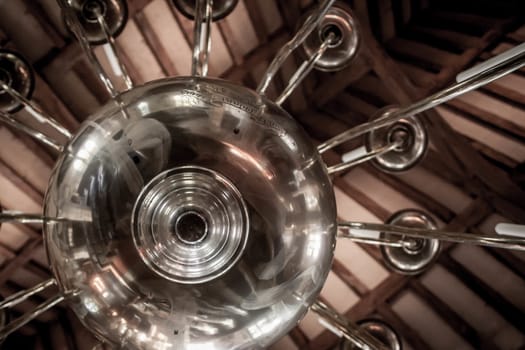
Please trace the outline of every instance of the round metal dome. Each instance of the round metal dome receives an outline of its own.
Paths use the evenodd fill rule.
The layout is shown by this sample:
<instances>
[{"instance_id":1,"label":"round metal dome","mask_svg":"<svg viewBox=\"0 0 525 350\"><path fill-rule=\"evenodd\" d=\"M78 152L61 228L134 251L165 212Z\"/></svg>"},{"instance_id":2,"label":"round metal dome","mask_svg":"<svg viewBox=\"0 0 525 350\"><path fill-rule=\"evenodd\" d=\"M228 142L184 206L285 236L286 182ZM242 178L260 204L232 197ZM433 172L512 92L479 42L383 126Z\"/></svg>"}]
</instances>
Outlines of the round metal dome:
<instances>
[{"instance_id":1,"label":"round metal dome","mask_svg":"<svg viewBox=\"0 0 525 350\"><path fill-rule=\"evenodd\" d=\"M45 200L45 216L61 218L45 223L45 236L48 255L59 285L76 314L88 328L108 342L129 349L257 349L267 347L293 328L316 298L328 274L333 255L336 227L335 200L328 175L315 147L300 127L283 109L248 89L220 80L190 77L156 81L124 93L89 119L66 147L54 170Z\"/></svg>"}]
</instances>

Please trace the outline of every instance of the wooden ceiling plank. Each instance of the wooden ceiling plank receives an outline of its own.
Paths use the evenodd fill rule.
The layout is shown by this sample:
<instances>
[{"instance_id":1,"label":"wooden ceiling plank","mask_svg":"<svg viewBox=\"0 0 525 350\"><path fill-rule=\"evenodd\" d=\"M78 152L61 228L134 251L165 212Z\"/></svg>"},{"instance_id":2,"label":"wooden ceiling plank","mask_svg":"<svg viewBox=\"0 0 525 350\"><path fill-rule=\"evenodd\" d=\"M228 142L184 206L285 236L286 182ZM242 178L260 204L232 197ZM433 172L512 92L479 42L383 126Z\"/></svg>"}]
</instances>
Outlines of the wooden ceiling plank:
<instances>
[{"instance_id":1,"label":"wooden ceiling plank","mask_svg":"<svg viewBox=\"0 0 525 350\"><path fill-rule=\"evenodd\" d=\"M264 20L262 16L262 13L259 7L259 2L256 0L245 0L244 3L256 34L259 40L259 44L261 45L267 42L268 38L268 33L264 24Z\"/></svg>"},{"instance_id":2,"label":"wooden ceiling plank","mask_svg":"<svg viewBox=\"0 0 525 350\"><path fill-rule=\"evenodd\" d=\"M143 12L138 12L135 16L135 20L141 33L145 39L146 43L159 63L162 68L165 75L168 76L175 76L179 75L175 66L168 53L162 44L159 38L154 29L151 25L148 19Z\"/></svg>"},{"instance_id":3,"label":"wooden ceiling plank","mask_svg":"<svg viewBox=\"0 0 525 350\"><path fill-rule=\"evenodd\" d=\"M380 305L399 293L409 282L412 277L396 274L391 274L373 290L369 294L364 297L345 314L348 317L358 319L366 317L370 314ZM470 227L478 224L488 215L492 213L491 209L487 205L483 200L477 199L459 214L447 225L446 229L452 231L463 231ZM329 348L325 344L334 344L333 340L336 336L329 331L325 331L317 337L311 341L305 349L314 350L325 350Z\"/></svg>"},{"instance_id":4,"label":"wooden ceiling plank","mask_svg":"<svg viewBox=\"0 0 525 350\"><path fill-rule=\"evenodd\" d=\"M442 254L438 259L439 264L440 264L466 284L472 290L504 318L522 332L525 332L525 325L523 321L525 318L525 313L517 308L496 291L490 286L480 279L461 264L456 261L447 254Z\"/></svg>"},{"instance_id":5,"label":"wooden ceiling plank","mask_svg":"<svg viewBox=\"0 0 525 350\"><path fill-rule=\"evenodd\" d=\"M42 243L42 238L38 239L34 239L28 242L18 254L16 257L11 260L5 265L0 269L0 285L4 285L7 280L9 279L12 274L16 273L16 270L26 264L30 260L35 249Z\"/></svg>"},{"instance_id":6,"label":"wooden ceiling plank","mask_svg":"<svg viewBox=\"0 0 525 350\"><path fill-rule=\"evenodd\" d=\"M346 267L346 266L334 258L332 265L332 270L345 284L361 298L367 295L370 291L368 287L361 281L350 271Z\"/></svg>"},{"instance_id":7,"label":"wooden ceiling plank","mask_svg":"<svg viewBox=\"0 0 525 350\"><path fill-rule=\"evenodd\" d=\"M475 121L479 124L485 125L495 132L503 136L503 137L512 139L518 142L523 142L525 139L525 127L515 121L503 118L489 111L483 109L478 105L470 103L457 97L456 99L449 101L446 106L451 107L463 117Z\"/></svg>"},{"instance_id":8,"label":"wooden ceiling plank","mask_svg":"<svg viewBox=\"0 0 525 350\"><path fill-rule=\"evenodd\" d=\"M89 89L96 99L99 104L102 105L109 99L109 95L107 90L105 86L95 74L91 66L84 60L80 58L75 64L72 68L73 70L80 79Z\"/></svg>"},{"instance_id":9,"label":"wooden ceiling plank","mask_svg":"<svg viewBox=\"0 0 525 350\"><path fill-rule=\"evenodd\" d=\"M499 348L489 339L481 337L478 333L469 323L431 291L424 286L418 279L411 279L409 285L412 291L422 299L442 318L447 322L449 326L471 345L476 349L495 350Z\"/></svg>"},{"instance_id":10,"label":"wooden ceiling plank","mask_svg":"<svg viewBox=\"0 0 525 350\"><path fill-rule=\"evenodd\" d=\"M235 38L233 34L232 29L229 23L225 21L218 21L217 24L223 38L225 42L227 50L232 58L235 65L240 65L243 61L243 56L242 51L238 44L238 42Z\"/></svg>"},{"instance_id":11,"label":"wooden ceiling plank","mask_svg":"<svg viewBox=\"0 0 525 350\"><path fill-rule=\"evenodd\" d=\"M359 55L353 63L346 68L336 74L331 76L315 88L312 94L315 98L315 104L318 106L322 106L335 97L349 85L354 82L360 79L370 71L371 67L369 57L364 55Z\"/></svg>"},{"instance_id":12,"label":"wooden ceiling plank","mask_svg":"<svg viewBox=\"0 0 525 350\"><path fill-rule=\"evenodd\" d=\"M243 64L232 67L220 76L224 79L236 81L241 81L245 75L253 70L253 68L262 62L270 60L285 43L289 37L289 33L282 31L275 35L272 39L255 50L251 53L245 56Z\"/></svg>"},{"instance_id":13,"label":"wooden ceiling plank","mask_svg":"<svg viewBox=\"0 0 525 350\"><path fill-rule=\"evenodd\" d=\"M23 0L27 10L37 21L43 30L52 41L57 48L62 48L65 44L65 42L61 35L57 32L53 25L48 18L46 18L45 12L41 5L37 1L31 0Z\"/></svg>"},{"instance_id":14,"label":"wooden ceiling plank","mask_svg":"<svg viewBox=\"0 0 525 350\"><path fill-rule=\"evenodd\" d=\"M395 313L389 305L384 304L380 304L377 308L378 313L384 318L386 322L390 325L406 339L410 344L414 348L420 350L431 350L432 348L419 334L418 332L411 327L400 317Z\"/></svg>"},{"instance_id":15,"label":"wooden ceiling plank","mask_svg":"<svg viewBox=\"0 0 525 350\"><path fill-rule=\"evenodd\" d=\"M409 198L416 202L430 212L440 218L443 222L448 222L453 219L454 215L453 211L446 206L436 201L432 198L409 184L404 182L395 176L381 171L369 164L364 164L364 168L382 181Z\"/></svg>"}]
</instances>

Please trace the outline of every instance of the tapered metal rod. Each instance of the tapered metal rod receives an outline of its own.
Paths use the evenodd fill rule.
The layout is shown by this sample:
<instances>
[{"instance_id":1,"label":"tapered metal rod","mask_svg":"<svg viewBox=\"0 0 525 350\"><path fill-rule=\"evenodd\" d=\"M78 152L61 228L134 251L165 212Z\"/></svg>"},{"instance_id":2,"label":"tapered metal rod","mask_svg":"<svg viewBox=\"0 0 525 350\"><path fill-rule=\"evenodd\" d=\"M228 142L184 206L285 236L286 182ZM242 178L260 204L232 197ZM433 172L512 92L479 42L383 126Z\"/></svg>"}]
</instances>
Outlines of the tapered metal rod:
<instances>
[{"instance_id":1,"label":"tapered metal rod","mask_svg":"<svg viewBox=\"0 0 525 350\"><path fill-rule=\"evenodd\" d=\"M335 39L335 34L331 32L328 36L323 42L315 53L306 61L301 65L290 79L288 84L280 96L276 99L275 104L281 105L293 92L302 81L303 81L313 68L317 62L322 56L329 46Z\"/></svg>"},{"instance_id":2,"label":"tapered metal rod","mask_svg":"<svg viewBox=\"0 0 525 350\"><path fill-rule=\"evenodd\" d=\"M348 231L349 238L363 230L381 232L399 236L399 242L407 242L407 237L411 238L434 239L458 243L464 243L499 248L519 250L525 251L525 238L508 236L503 237L492 235L467 233L461 232L452 232L420 228L405 227L393 225L358 222L340 222L337 227L341 235ZM393 238L389 238L387 242L391 242Z\"/></svg>"},{"instance_id":3,"label":"tapered metal rod","mask_svg":"<svg viewBox=\"0 0 525 350\"><path fill-rule=\"evenodd\" d=\"M197 0L196 4L194 24L194 39L192 63L192 76L206 76L208 73L208 64L209 54L211 47L211 28L213 4L213 0Z\"/></svg>"},{"instance_id":4,"label":"tapered metal rod","mask_svg":"<svg viewBox=\"0 0 525 350\"><path fill-rule=\"evenodd\" d=\"M7 124L20 131L34 138L40 142L52 148L58 152L60 152L63 150L63 146L58 141L54 140L47 136L19 122L13 118L8 114L0 111L0 119Z\"/></svg>"},{"instance_id":5,"label":"tapered metal rod","mask_svg":"<svg viewBox=\"0 0 525 350\"><path fill-rule=\"evenodd\" d=\"M310 15L305 22L290 41L285 44L279 51L271 63L264 75L257 89L257 93L264 95L272 80L275 75L292 52L303 43L306 38L317 28L329 9L336 0L323 0L315 12Z\"/></svg>"},{"instance_id":6,"label":"tapered metal rod","mask_svg":"<svg viewBox=\"0 0 525 350\"><path fill-rule=\"evenodd\" d=\"M56 285L56 281L53 277L36 285L29 289L23 290L12 295L8 297L0 303L0 309L10 308L26 300L33 295L39 293L47 288L51 286Z\"/></svg>"},{"instance_id":7,"label":"tapered metal rod","mask_svg":"<svg viewBox=\"0 0 525 350\"><path fill-rule=\"evenodd\" d=\"M117 96L118 92L115 88L111 80L104 70L100 62L92 50L89 42L85 34L84 30L77 17L67 0L57 0L64 14L66 19L70 25L73 32L79 42L84 53L93 67L99 79L104 85L108 93L113 97Z\"/></svg>"},{"instance_id":8,"label":"tapered metal rod","mask_svg":"<svg viewBox=\"0 0 525 350\"><path fill-rule=\"evenodd\" d=\"M133 89L134 85L130 76L125 66L122 62L118 53L114 37L110 32L110 30L100 10L97 7L96 12L97 20L103 31L105 38L107 42L107 47L109 48L114 60L116 61L121 74L127 88L128 89ZM113 59L108 57L110 61Z\"/></svg>"},{"instance_id":9,"label":"tapered metal rod","mask_svg":"<svg viewBox=\"0 0 525 350\"><path fill-rule=\"evenodd\" d=\"M333 309L322 302L318 300L311 306L311 310L318 314L323 319L328 322L328 324L343 335L346 339L350 341L362 350L389 350L375 338L370 335L366 331L351 323L344 317L339 314Z\"/></svg>"},{"instance_id":10,"label":"tapered metal rod","mask_svg":"<svg viewBox=\"0 0 525 350\"><path fill-rule=\"evenodd\" d=\"M43 224L46 222L69 222L74 221L69 219L46 217L39 214L33 214L15 211L2 211L0 214L0 223L17 221L16 222L24 224Z\"/></svg>"},{"instance_id":11,"label":"tapered metal rod","mask_svg":"<svg viewBox=\"0 0 525 350\"><path fill-rule=\"evenodd\" d=\"M346 231L347 232L339 232L337 236L338 237L352 240L353 242L369 244L371 245L386 246L401 248L407 246L411 246L405 240L401 239L395 239L375 237L369 237L362 235L360 235Z\"/></svg>"},{"instance_id":12,"label":"tapered metal rod","mask_svg":"<svg viewBox=\"0 0 525 350\"><path fill-rule=\"evenodd\" d=\"M5 83L0 80L0 88L6 92L14 99L23 104L26 109L39 123L47 125L51 127L56 131L67 139L71 139L72 135L68 130L52 117L45 112L38 106Z\"/></svg>"},{"instance_id":13,"label":"tapered metal rod","mask_svg":"<svg viewBox=\"0 0 525 350\"><path fill-rule=\"evenodd\" d=\"M492 65L484 65L482 70L476 70L476 75L470 75L459 82L447 88L433 94L417 102L390 112L375 120L367 123L361 124L338 135L319 145L317 150L322 153L340 144L374 130L391 124L403 118L409 117L428 110L459 96L476 89L517 70L525 66L525 43L514 50L514 55L509 55L504 53L499 55L501 59L494 60Z\"/></svg>"},{"instance_id":14,"label":"tapered metal rod","mask_svg":"<svg viewBox=\"0 0 525 350\"><path fill-rule=\"evenodd\" d=\"M365 154L355 159L348 161L332 166L328 167L327 170L328 174L333 174L347 169L366 162L386 153L393 151L403 143L403 141L398 141L368 152Z\"/></svg>"},{"instance_id":15,"label":"tapered metal rod","mask_svg":"<svg viewBox=\"0 0 525 350\"><path fill-rule=\"evenodd\" d=\"M11 322L2 329L0 331L0 341L3 341L8 335L22 327L29 322L43 313L47 311L65 299L63 295L58 294L41 304L31 311L26 313L22 316Z\"/></svg>"}]
</instances>

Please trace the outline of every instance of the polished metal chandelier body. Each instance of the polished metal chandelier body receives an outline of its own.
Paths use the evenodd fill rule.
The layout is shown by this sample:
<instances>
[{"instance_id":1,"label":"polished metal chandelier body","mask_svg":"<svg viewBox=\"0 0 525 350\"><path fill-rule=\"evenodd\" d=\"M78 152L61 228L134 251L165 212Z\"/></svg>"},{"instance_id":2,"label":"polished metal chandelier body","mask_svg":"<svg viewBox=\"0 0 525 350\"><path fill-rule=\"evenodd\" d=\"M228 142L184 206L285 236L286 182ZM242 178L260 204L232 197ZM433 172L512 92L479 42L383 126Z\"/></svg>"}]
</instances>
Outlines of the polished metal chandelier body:
<instances>
[{"instance_id":1,"label":"polished metal chandelier body","mask_svg":"<svg viewBox=\"0 0 525 350\"><path fill-rule=\"evenodd\" d=\"M458 76L457 84L408 106L388 106L366 122L316 146L281 105L313 68L331 72L349 65L359 52L359 28L349 8L332 0L323 0L317 9L308 14L294 37L280 50L255 91L222 80L207 78L211 23L229 14L238 1L175 1L175 6L195 22L192 76L163 79L135 87L119 59L114 39L122 30L128 15L124 0L59 0L68 29L76 36L112 100L94 114L72 135L31 101L31 70L22 58L13 53L0 52L0 119L56 150L59 154L45 197L43 216L3 212L0 220L43 224L47 253L55 277L0 303L3 310L56 283L60 292L29 313L0 329L1 339L61 301L66 301L84 325L104 342L125 349L264 349L282 337L311 309L319 315L327 327L347 340L341 348L400 349L400 338L380 321L354 325L317 298L330 270L336 238L380 245L383 258L392 270L406 274L420 273L434 261L442 240L524 250L525 245L518 226L500 226L499 236L437 231L433 220L424 212L408 210L397 213L385 224L337 221L334 195L330 175L369 160L386 172L405 171L424 157L428 142L426 130L417 114L525 66L523 47ZM275 102L265 97L265 92L273 78L291 52L299 47L307 57ZM338 145L365 135L365 152L328 167L320 156ZM105 42L117 64L127 91L118 92L91 48ZM29 109L36 120L65 138L64 143L18 121L15 112L21 108ZM366 330L379 332L374 338Z\"/></svg>"}]
</instances>

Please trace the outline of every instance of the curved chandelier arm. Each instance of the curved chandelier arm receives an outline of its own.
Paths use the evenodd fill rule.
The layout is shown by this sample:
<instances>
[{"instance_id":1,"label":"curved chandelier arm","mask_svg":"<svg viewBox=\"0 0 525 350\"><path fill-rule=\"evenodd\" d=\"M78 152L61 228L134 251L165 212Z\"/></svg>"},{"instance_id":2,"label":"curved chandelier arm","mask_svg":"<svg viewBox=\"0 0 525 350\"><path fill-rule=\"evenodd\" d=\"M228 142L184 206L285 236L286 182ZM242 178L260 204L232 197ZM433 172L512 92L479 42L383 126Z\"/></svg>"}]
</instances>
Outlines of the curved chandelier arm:
<instances>
[{"instance_id":1,"label":"curved chandelier arm","mask_svg":"<svg viewBox=\"0 0 525 350\"><path fill-rule=\"evenodd\" d=\"M299 46L300 46L313 30L317 27L324 17L329 9L336 0L323 0L315 12L310 15L305 22L290 41L285 44L279 51L267 69L256 91L260 94L264 95L271 81L282 65L291 53Z\"/></svg>"},{"instance_id":2,"label":"curved chandelier arm","mask_svg":"<svg viewBox=\"0 0 525 350\"><path fill-rule=\"evenodd\" d=\"M338 135L326 141L318 146L318 150L321 154L339 145L340 144L369 132L393 123L403 118L409 117L433 108L450 100L487 84L515 71L525 66L525 42L516 47L510 52L505 52L458 75L458 83L435 93L419 101L386 114L376 120L366 123L361 124Z\"/></svg>"},{"instance_id":3,"label":"curved chandelier arm","mask_svg":"<svg viewBox=\"0 0 525 350\"><path fill-rule=\"evenodd\" d=\"M57 132L69 140L73 135L63 126L57 121L42 110L41 108L5 83L0 80L0 89L4 91L20 103L23 104L26 109L33 117L38 123L44 124L51 127Z\"/></svg>"},{"instance_id":4,"label":"curved chandelier arm","mask_svg":"<svg viewBox=\"0 0 525 350\"><path fill-rule=\"evenodd\" d=\"M386 145L377 149L368 152L356 158L341 162L341 163L331 166L327 168L328 174L333 174L347 169L373 159L381 155L385 154L394 150L398 147L402 145L403 141L398 141Z\"/></svg>"},{"instance_id":5,"label":"curved chandelier arm","mask_svg":"<svg viewBox=\"0 0 525 350\"><path fill-rule=\"evenodd\" d=\"M57 0L65 16L67 23L69 23L72 31L79 42L84 53L94 68L99 79L104 85L108 93L113 97L117 96L118 92L114 86L111 80L103 68L102 65L92 50L91 45L87 38L83 28L74 12L73 8L69 5L68 0Z\"/></svg>"},{"instance_id":6,"label":"curved chandelier arm","mask_svg":"<svg viewBox=\"0 0 525 350\"><path fill-rule=\"evenodd\" d=\"M130 76L125 66L119 57L118 51L116 45L114 36L110 32L110 30L99 8L96 11L97 21L101 27L103 33L107 42L108 43L104 45L104 49L109 61L113 63L112 65L113 69L117 75L122 77L127 88L128 89L132 89L134 85Z\"/></svg>"},{"instance_id":7,"label":"curved chandelier arm","mask_svg":"<svg viewBox=\"0 0 525 350\"><path fill-rule=\"evenodd\" d=\"M313 68L317 62L336 38L334 33L330 33L327 37L319 47L317 51L306 61L301 65L290 79L287 86L275 102L276 104L281 105L292 93L297 87L306 77Z\"/></svg>"},{"instance_id":8,"label":"curved chandelier arm","mask_svg":"<svg viewBox=\"0 0 525 350\"><path fill-rule=\"evenodd\" d=\"M61 218L56 218L46 217L39 214L33 214L15 211L0 211L0 223L9 222L16 222L24 224L43 224L47 222L71 222L72 220ZM0 310L2 304L0 302Z\"/></svg>"},{"instance_id":9,"label":"curved chandelier arm","mask_svg":"<svg viewBox=\"0 0 525 350\"><path fill-rule=\"evenodd\" d=\"M213 10L213 0L197 0L196 3L194 25L194 40L192 62L192 76L206 76L208 73L208 66L209 54L211 47L211 26Z\"/></svg>"},{"instance_id":10,"label":"curved chandelier arm","mask_svg":"<svg viewBox=\"0 0 525 350\"><path fill-rule=\"evenodd\" d=\"M353 324L348 320L333 309L319 300L318 300L311 306L311 310L317 314L326 322L326 326L335 333L342 336L354 344L359 348L363 350L388 350L386 347L364 330Z\"/></svg>"},{"instance_id":11,"label":"curved chandelier arm","mask_svg":"<svg viewBox=\"0 0 525 350\"><path fill-rule=\"evenodd\" d=\"M338 225L339 237L347 238L358 241L380 245L390 245L396 241L402 246L409 246L413 244L413 239L434 239L458 243L465 243L490 247L519 250L525 251L525 235L521 235L506 233L500 233L499 236L493 235L479 234L459 232L452 232L422 228L405 227L387 224L381 224L357 222L340 222ZM378 238L366 237L365 233L373 233L386 233L399 237Z\"/></svg>"},{"instance_id":12,"label":"curved chandelier arm","mask_svg":"<svg viewBox=\"0 0 525 350\"><path fill-rule=\"evenodd\" d=\"M8 335L17 330L32 320L53 307L64 300L64 296L60 294L57 294L50 298L32 310L26 313L22 316L9 323L0 330L0 341L4 340ZM26 300L30 297L56 284L56 280L52 278L34 286L29 289L21 291L7 298L0 303L0 309L3 310L10 308Z\"/></svg>"},{"instance_id":13,"label":"curved chandelier arm","mask_svg":"<svg viewBox=\"0 0 525 350\"><path fill-rule=\"evenodd\" d=\"M0 120L11 126L16 129L34 138L40 142L52 148L58 152L60 152L63 150L63 146L57 141L43 134L38 131L23 124L14 119L11 115L0 111Z\"/></svg>"}]
</instances>

